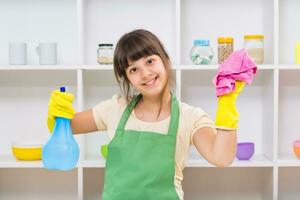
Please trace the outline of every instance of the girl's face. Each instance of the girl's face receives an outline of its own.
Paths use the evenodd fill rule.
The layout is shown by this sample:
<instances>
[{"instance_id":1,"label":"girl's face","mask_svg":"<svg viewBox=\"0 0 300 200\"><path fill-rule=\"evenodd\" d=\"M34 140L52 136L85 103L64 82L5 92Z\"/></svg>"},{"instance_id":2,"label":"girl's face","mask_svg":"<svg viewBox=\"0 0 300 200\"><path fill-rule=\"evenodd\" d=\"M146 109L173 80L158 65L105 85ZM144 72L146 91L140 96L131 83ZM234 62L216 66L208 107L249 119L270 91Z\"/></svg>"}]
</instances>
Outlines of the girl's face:
<instances>
[{"instance_id":1,"label":"girl's face","mask_svg":"<svg viewBox=\"0 0 300 200\"><path fill-rule=\"evenodd\" d=\"M167 83L167 76L166 72L165 67L160 57L156 55L152 55L147 57L141 58L138 60L134 62L129 62L129 66L126 70L126 74L131 84L134 88L145 96L149 96L151 97L160 95L163 90L164 90L165 86Z\"/></svg>"}]
</instances>

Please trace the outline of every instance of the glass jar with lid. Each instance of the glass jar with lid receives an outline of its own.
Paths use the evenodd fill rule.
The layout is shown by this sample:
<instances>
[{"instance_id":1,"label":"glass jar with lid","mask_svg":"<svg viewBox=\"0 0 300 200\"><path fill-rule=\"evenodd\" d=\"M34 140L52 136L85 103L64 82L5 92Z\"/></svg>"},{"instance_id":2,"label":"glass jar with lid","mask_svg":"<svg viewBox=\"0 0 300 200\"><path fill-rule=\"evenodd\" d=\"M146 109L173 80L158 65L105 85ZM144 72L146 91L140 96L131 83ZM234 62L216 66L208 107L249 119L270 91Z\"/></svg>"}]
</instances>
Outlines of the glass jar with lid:
<instances>
[{"instance_id":1,"label":"glass jar with lid","mask_svg":"<svg viewBox=\"0 0 300 200\"><path fill-rule=\"evenodd\" d=\"M194 44L190 52L190 58L194 64L200 65L201 64L210 64L214 56L214 54L213 50L210 46L210 41L208 40L194 40Z\"/></svg>"},{"instance_id":2,"label":"glass jar with lid","mask_svg":"<svg viewBox=\"0 0 300 200\"><path fill-rule=\"evenodd\" d=\"M97 56L97 62L100 64L112 64L113 62L113 44L107 43L102 43L98 45Z\"/></svg>"},{"instance_id":3,"label":"glass jar with lid","mask_svg":"<svg viewBox=\"0 0 300 200\"><path fill-rule=\"evenodd\" d=\"M244 47L247 51L249 55L254 61L257 64L263 64L264 60L264 36L262 35L245 35L244 38Z\"/></svg>"},{"instance_id":4,"label":"glass jar with lid","mask_svg":"<svg viewBox=\"0 0 300 200\"><path fill-rule=\"evenodd\" d=\"M218 40L218 62L219 64L223 63L224 59L225 61L233 51L234 47L233 45L234 39L231 37L219 37Z\"/></svg>"}]
</instances>

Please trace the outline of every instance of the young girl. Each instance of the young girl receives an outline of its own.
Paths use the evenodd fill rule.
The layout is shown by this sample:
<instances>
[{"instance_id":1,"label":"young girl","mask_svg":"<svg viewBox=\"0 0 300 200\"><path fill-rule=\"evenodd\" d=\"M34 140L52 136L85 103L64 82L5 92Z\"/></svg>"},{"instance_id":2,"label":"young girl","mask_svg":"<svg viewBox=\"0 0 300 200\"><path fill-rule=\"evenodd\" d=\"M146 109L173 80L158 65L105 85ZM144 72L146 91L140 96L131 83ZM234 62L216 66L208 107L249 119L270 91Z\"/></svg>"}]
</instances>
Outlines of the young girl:
<instances>
[{"instance_id":1,"label":"young girl","mask_svg":"<svg viewBox=\"0 0 300 200\"><path fill-rule=\"evenodd\" d=\"M71 119L71 126L74 134L78 134L106 130L110 139L106 164L102 200L183 200L183 192L181 184L183 178L183 171L188 155L190 145L195 145L199 153L208 161L217 166L227 166L231 164L235 156L236 150L236 133L238 114L235 105L235 101L244 84L238 81L236 90L230 94L218 98L218 105L215 125L201 108L194 107L179 101L171 91L172 76L170 59L162 44L157 37L148 31L139 29L123 35L117 43L114 55L114 73L123 93L122 95L114 95L111 99L101 102L93 108L75 114L72 104L74 97L71 93L62 93L56 90L52 93L49 104L48 121L48 129L52 132L56 116L65 117Z\"/></svg>"}]
</instances>

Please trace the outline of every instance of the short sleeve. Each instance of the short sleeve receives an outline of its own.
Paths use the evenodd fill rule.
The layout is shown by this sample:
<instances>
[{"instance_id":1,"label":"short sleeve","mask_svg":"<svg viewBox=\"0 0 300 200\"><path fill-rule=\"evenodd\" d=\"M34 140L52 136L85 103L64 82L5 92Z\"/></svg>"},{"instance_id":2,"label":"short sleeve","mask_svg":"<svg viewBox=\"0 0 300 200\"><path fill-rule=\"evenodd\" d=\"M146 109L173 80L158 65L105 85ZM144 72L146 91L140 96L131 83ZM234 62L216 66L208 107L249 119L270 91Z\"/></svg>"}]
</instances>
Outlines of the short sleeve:
<instances>
[{"instance_id":1,"label":"short sleeve","mask_svg":"<svg viewBox=\"0 0 300 200\"><path fill-rule=\"evenodd\" d=\"M193 120L192 126L191 128L191 132L190 137L191 135L190 142L193 146L194 145L193 141L193 137L196 132L201 128L205 127L209 127L213 128L216 133L215 125L213 121L210 118L206 112L205 112L200 108L196 108L195 110L195 114Z\"/></svg>"},{"instance_id":2,"label":"short sleeve","mask_svg":"<svg viewBox=\"0 0 300 200\"><path fill-rule=\"evenodd\" d=\"M120 101L121 96L117 94L116 94L110 99L108 99L99 103L95 106L93 108L93 114L94 120L98 130L100 131L104 131L107 130L108 125L111 120L114 116L114 115L117 111L117 110L120 106Z\"/></svg>"}]
</instances>

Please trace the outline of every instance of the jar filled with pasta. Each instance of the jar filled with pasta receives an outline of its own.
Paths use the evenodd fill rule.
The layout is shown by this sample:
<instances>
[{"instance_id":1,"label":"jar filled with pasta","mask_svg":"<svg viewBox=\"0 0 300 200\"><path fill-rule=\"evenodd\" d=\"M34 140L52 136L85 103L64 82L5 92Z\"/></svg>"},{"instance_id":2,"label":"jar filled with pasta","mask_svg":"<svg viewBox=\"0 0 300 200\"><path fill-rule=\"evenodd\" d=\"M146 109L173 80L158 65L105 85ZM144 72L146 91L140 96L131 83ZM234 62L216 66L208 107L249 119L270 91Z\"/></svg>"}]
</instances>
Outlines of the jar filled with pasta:
<instances>
[{"instance_id":1,"label":"jar filled with pasta","mask_svg":"<svg viewBox=\"0 0 300 200\"><path fill-rule=\"evenodd\" d=\"M232 37L219 37L218 40L218 62L219 64L223 63L224 59L225 61L233 51L233 41L234 41Z\"/></svg>"}]
</instances>

